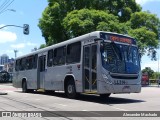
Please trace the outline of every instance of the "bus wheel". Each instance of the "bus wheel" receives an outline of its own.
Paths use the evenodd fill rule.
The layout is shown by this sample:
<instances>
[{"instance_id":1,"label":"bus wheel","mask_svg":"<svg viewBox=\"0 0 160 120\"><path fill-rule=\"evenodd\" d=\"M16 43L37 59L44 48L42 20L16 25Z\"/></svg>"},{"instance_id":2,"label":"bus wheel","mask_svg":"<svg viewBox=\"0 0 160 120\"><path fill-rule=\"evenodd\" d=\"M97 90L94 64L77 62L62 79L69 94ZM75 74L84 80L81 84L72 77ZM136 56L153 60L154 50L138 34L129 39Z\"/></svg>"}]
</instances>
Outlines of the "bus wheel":
<instances>
[{"instance_id":1,"label":"bus wheel","mask_svg":"<svg viewBox=\"0 0 160 120\"><path fill-rule=\"evenodd\" d=\"M74 80L69 80L67 83L65 91L65 95L66 94L68 98L73 99L76 97L76 92Z\"/></svg>"},{"instance_id":2,"label":"bus wheel","mask_svg":"<svg viewBox=\"0 0 160 120\"><path fill-rule=\"evenodd\" d=\"M108 98L111 94L112 93L109 93L105 94L100 94L100 96L103 100L104 99Z\"/></svg>"},{"instance_id":3,"label":"bus wheel","mask_svg":"<svg viewBox=\"0 0 160 120\"><path fill-rule=\"evenodd\" d=\"M28 91L27 86L27 82L25 81L23 81L22 86L22 92L27 93Z\"/></svg>"}]
</instances>

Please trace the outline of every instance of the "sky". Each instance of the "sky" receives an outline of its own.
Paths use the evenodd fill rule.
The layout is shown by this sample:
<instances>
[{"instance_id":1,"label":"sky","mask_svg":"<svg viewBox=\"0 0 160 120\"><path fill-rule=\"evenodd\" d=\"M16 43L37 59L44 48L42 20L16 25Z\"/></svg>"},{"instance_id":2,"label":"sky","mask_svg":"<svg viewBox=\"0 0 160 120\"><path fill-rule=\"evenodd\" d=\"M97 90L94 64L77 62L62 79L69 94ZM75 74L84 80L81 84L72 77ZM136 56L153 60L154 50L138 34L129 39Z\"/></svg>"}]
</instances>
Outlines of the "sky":
<instances>
[{"instance_id":1,"label":"sky","mask_svg":"<svg viewBox=\"0 0 160 120\"><path fill-rule=\"evenodd\" d=\"M3 29L0 29L0 55L4 54L8 54L9 58L14 58L15 56L14 50L18 50L17 56L20 56L31 52L35 47L39 48L40 45L45 43L45 41L42 35L41 31L38 26L39 19L41 18L42 14L42 13L47 6L48 5L47 0L0 0L0 27L4 26L5 25L12 25L23 26L23 24L29 24L30 26L30 33L29 35L25 35L23 34L23 30L22 28L14 27L7 27ZM136 2L142 6L142 10L145 11L149 10L151 13L156 14L160 19L160 0L136 0ZM145 55L145 56L142 57L141 68L142 70L146 67L151 67L154 71L158 71L158 61L151 61L149 57ZM160 57L160 50L156 50L159 54L159 59ZM16 11L15 12L8 10L10 9L14 9ZM6 9L6 10L3 9L7 8Z\"/></svg>"}]
</instances>

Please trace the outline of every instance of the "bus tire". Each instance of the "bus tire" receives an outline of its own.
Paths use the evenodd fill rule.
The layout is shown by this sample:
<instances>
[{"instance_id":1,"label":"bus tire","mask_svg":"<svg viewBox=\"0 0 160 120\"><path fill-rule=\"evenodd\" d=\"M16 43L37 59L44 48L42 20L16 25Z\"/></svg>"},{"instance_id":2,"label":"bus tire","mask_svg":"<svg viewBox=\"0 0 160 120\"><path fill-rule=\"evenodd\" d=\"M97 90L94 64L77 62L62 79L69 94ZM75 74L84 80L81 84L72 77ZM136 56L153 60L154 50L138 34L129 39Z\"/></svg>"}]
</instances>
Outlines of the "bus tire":
<instances>
[{"instance_id":1,"label":"bus tire","mask_svg":"<svg viewBox=\"0 0 160 120\"><path fill-rule=\"evenodd\" d=\"M24 81L22 83L22 92L27 93L28 91L27 87L27 83L28 82Z\"/></svg>"},{"instance_id":2,"label":"bus tire","mask_svg":"<svg viewBox=\"0 0 160 120\"><path fill-rule=\"evenodd\" d=\"M65 90L65 94L66 94L68 98L72 99L76 98L77 93L76 92L75 84L73 79L72 79L68 81L65 88L67 88Z\"/></svg>"},{"instance_id":3,"label":"bus tire","mask_svg":"<svg viewBox=\"0 0 160 120\"><path fill-rule=\"evenodd\" d=\"M100 94L100 97L103 99L107 99L111 94L112 93L108 93L106 94Z\"/></svg>"},{"instance_id":4,"label":"bus tire","mask_svg":"<svg viewBox=\"0 0 160 120\"><path fill-rule=\"evenodd\" d=\"M53 90L45 90L45 93L48 94L54 94L56 92Z\"/></svg>"}]
</instances>

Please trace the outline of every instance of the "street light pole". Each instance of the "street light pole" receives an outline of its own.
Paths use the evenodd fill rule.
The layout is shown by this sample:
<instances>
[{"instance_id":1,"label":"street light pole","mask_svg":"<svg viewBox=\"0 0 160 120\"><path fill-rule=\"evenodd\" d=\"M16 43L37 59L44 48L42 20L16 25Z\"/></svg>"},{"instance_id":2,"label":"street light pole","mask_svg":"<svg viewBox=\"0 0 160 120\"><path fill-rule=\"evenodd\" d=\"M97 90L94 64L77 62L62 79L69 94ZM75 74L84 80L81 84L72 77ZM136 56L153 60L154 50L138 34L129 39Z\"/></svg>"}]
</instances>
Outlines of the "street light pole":
<instances>
[{"instance_id":1,"label":"street light pole","mask_svg":"<svg viewBox=\"0 0 160 120\"><path fill-rule=\"evenodd\" d=\"M158 74L159 72L159 54L157 55L158 57ZM159 78L159 73L158 75L158 80Z\"/></svg>"},{"instance_id":2,"label":"street light pole","mask_svg":"<svg viewBox=\"0 0 160 120\"><path fill-rule=\"evenodd\" d=\"M19 51L15 49L14 51L15 55L15 59L17 56L17 52Z\"/></svg>"},{"instance_id":3,"label":"street light pole","mask_svg":"<svg viewBox=\"0 0 160 120\"><path fill-rule=\"evenodd\" d=\"M158 55L158 76L157 74L158 78L158 88L160 83L159 76L159 52ZM158 25L158 40L159 38L158 42L159 44L160 40L160 22Z\"/></svg>"}]
</instances>

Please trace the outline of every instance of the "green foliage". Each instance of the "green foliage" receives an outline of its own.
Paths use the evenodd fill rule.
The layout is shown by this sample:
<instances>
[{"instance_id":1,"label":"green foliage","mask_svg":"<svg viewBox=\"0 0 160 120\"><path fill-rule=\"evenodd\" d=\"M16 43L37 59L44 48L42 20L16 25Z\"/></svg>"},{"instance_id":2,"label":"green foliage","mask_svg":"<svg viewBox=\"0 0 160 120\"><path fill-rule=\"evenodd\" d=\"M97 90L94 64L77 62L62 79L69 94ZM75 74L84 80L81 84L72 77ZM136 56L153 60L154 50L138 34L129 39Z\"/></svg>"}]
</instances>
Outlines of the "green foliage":
<instances>
[{"instance_id":1,"label":"green foliage","mask_svg":"<svg viewBox=\"0 0 160 120\"><path fill-rule=\"evenodd\" d=\"M47 47L46 44L41 44L39 48L40 49Z\"/></svg>"},{"instance_id":2,"label":"green foliage","mask_svg":"<svg viewBox=\"0 0 160 120\"><path fill-rule=\"evenodd\" d=\"M156 79L154 80L160 79L160 73L156 72L154 72L152 77L150 78L152 79Z\"/></svg>"},{"instance_id":3,"label":"green foliage","mask_svg":"<svg viewBox=\"0 0 160 120\"><path fill-rule=\"evenodd\" d=\"M149 78L153 78L154 72L150 67L144 67L146 68L142 70L142 73L147 73L149 77Z\"/></svg>"},{"instance_id":4,"label":"green foliage","mask_svg":"<svg viewBox=\"0 0 160 120\"><path fill-rule=\"evenodd\" d=\"M130 20L131 31L130 29L129 34L137 39L139 48L140 49L142 54L146 53L147 51L148 53L148 55L151 56L152 60L156 60L156 50L154 50L158 48L158 29L157 27L159 23L159 19L156 16L156 15L148 13L149 12L135 12L137 13L133 13Z\"/></svg>"},{"instance_id":5,"label":"green foliage","mask_svg":"<svg viewBox=\"0 0 160 120\"><path fill-rule=\"evenodd\" d=\"M148 51L148 55L153 59L156 60L156 51L154 50L158 48L158 34L157 27L159 20L156 15L141 11L141 7L133 0L48 0L48 7L43 11L42 18L40 18L38 25L42 32L42 36L44 36L47 47L48 46L71 38L97 30L115 32L123 34L128 34L131 36L136 38L140 50L142 55Z\"/></svg>"},{"instance_id":6,"label":"green foliage","mask_svg":"<svg viewBox=\"0 0 160 120\"><path fill-rule=\"evenodd\" d=\"M118 28L119 20L118 22L118 17L114 16L113 14L109 14L103 11L95 10L84 9L80 10L75 10L71 12L68 14L67 15L63 21L64 28L66 29L67 33L68 36L75 37L83 34L88 33L92 31L101 30L106 31L119 32L120 30L119 26Z\"/></svg>"}]
</instances>

